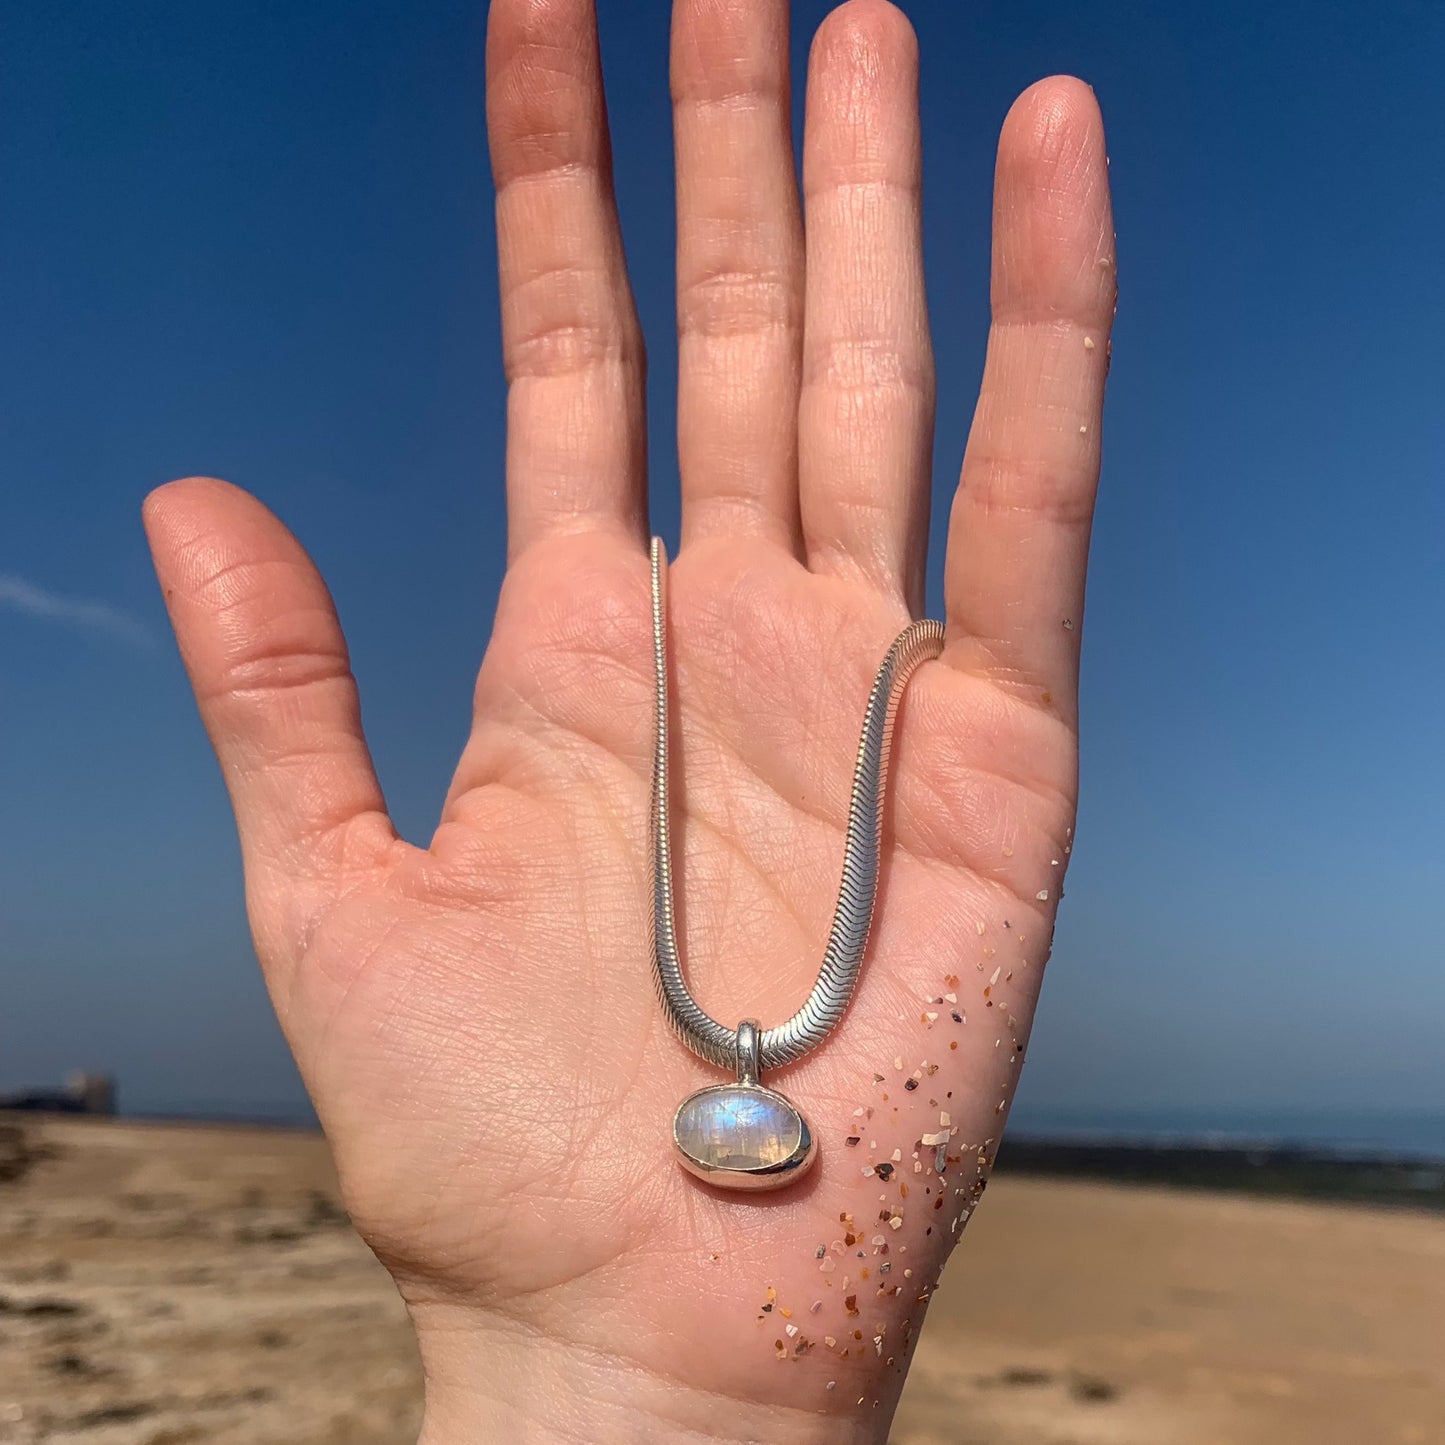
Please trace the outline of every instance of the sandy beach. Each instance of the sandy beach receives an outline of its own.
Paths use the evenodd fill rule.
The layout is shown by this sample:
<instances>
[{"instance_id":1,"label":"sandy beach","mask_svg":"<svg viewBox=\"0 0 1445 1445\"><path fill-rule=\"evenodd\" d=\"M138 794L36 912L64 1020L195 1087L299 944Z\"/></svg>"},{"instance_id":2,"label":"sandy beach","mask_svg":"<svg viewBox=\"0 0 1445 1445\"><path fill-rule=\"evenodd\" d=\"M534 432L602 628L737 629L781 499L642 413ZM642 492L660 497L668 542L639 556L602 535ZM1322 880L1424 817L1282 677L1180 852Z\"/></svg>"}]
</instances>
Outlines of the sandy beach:
<instances>
[{"instance_id":1,"label":"sandy beach","mask_svg":"<svg viewBox=\"0 0 1445 1445\"><path fill-rule=\"evenodd\" d=\"M892 1437L898 1445L1374 1445L1445 1442L1445 1217L1010 1176L999 1174L934 1303ZM0 1442L73 1441L86 1445L409 1445L419 1419L419 1376L406 1318L387 1277L347 1225L324 1143L317 1135L272 1130L14 1116L39 1158L17 1178L0 1179Z\"/></svg>"}]
</instances>

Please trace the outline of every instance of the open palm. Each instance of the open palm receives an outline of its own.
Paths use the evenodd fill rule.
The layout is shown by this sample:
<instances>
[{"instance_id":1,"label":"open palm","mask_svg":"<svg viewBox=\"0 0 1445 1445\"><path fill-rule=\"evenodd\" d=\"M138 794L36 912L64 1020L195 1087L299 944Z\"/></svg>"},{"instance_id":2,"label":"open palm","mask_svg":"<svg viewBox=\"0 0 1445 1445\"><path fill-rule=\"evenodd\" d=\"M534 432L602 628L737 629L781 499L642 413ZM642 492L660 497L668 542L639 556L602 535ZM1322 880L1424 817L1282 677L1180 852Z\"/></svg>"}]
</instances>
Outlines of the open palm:
<instances>
[{"instance_id":1,"label":"open palm","mask_svg":"<svg viewBox=\"0 0 1445 1445\"><path fill-rule=\"evenodd\" d=\"M487 75L509 389L509 570L477 691L474 727L429 849L397 840L370 763L342 636L324 584L297 543L257 501L219 481L179 481L149 499L146 520L177 634L236 808L256 943L276 1005L336 1154L349 1207L412 1306L428 1376L427 1439L876 1438L885 1433L929 1291L984 1182L1022 1059L1069 847L1075 799L1075 664L1115 276L1102 132L1091 92L1067 78L1040 82L1012 110L1000 142L989 355L948 541L945 654L914 677L897 728L878 911L861 986L845 1022L819 1051L774 1077L812 1121L822 1161L800 1186L764 1198L719 1194L682 1173L670 1156L669 1119L685 1093L720 1078L668 1033L653 997L647 958L646 826L651 710L642 350L614 215L594 24L588 0L494 0ZM681 937L693 991L715 1017L780 1022L811 988L836 893L851 766L868 685L887 645L921 603L934 394L920 258L917 52L906 20L884 0L849 0L824 23L810 62L804 164L806 239L790 141L785 0L677 0L672 64L677 150L682 540L670 581Z\"/></svg>"}]
</instances>

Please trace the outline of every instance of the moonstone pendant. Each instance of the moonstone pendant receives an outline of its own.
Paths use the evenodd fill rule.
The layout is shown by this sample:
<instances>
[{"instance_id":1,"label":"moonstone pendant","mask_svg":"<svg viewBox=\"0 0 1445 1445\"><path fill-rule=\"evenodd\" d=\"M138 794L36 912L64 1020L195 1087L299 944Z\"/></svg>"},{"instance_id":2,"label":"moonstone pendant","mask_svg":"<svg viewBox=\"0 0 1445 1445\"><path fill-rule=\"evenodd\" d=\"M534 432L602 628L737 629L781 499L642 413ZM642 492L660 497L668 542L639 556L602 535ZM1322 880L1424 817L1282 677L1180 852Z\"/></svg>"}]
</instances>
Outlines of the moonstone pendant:
<instances>
[{"instance_id":1,"label":"moonstone pendant","mask_svg":"<svg viewBox=\"0 0 1445 1445\"><path fill-rule=\"evenodd\" d=\"M758 1028L754 1021L744 1021L738 1028L738 1082L704 1088L686 1098L675 1113L673 1137L682 1167L716 1187L755 1191L782 1188L807 1172L816 1157L816 1145L805 1119L787 1097L758 1083Z\"/></svg>"}]
</instances>

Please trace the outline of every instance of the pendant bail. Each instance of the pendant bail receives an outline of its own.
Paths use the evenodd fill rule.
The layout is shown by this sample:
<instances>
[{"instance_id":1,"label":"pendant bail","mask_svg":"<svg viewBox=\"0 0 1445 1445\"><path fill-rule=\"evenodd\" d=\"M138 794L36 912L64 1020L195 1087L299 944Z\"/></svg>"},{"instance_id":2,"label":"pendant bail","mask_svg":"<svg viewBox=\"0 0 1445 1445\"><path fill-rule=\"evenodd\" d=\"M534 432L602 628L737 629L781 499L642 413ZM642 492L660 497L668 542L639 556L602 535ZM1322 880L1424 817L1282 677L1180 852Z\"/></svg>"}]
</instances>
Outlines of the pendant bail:
<instances>
[{"instance_id":1,"label":"pendant bail","mask_svg":"<svg viewBox=\"0 0 1445 1445\"><path fill-rule=\"evenodd\" d=\"M737 1037L735 1055L739 1084L755 1086L759 1083L761 1034L757 1020L745 1019L739 1023L736 1033Z\"/></svg>"}]
</instances>

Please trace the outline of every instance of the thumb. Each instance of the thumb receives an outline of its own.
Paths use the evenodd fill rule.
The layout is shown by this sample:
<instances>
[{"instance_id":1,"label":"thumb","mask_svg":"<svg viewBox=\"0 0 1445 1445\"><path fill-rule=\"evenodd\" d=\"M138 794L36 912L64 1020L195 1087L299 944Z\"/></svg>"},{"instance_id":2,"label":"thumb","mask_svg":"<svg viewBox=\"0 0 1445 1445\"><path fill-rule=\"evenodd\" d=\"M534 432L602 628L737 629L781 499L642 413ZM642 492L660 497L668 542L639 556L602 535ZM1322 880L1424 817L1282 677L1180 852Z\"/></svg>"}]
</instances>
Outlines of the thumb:
<instances>
[{"instance_id":1,"label":"thumb","mask_svg":"<svg viewBox=\"0 0 1445 1445\"><path fill-rule=\"evenodd\" d=\"M264 966L289 967L304 946L307 917L360 865L377 864L396 841L361 726L359 700L341 628L327 586L301 545L274 515L249 494L220 480L193 478L163 486L148 497L142 512L153 558L185 666L229 792L240 836L252 922Z\"/></svg>"}]
</instances>

